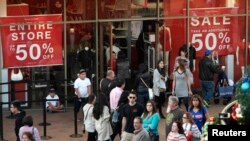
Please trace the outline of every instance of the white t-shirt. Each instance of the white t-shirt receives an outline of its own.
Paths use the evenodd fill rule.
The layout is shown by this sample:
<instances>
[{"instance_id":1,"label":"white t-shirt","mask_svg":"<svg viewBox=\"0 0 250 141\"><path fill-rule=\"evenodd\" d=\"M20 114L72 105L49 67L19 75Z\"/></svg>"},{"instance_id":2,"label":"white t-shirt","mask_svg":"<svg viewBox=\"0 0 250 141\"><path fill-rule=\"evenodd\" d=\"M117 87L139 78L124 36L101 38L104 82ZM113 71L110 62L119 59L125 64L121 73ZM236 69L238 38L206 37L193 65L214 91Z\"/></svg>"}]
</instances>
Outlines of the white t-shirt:
<instances>
[{"instance_id":1,"label":"white t-shirt","mask_svg":"<svg viewBox=\"0 0 250 141\"><path fill-rule=\"evenodd\" d=\"M55 100L55 101L47 101L46 103L46 107L50 106L48 104L48 102L49 102L54 106L56 106L59 99L58 95L54 95L53 99L51 96L52 95L49 95L45 98L48 100Z\"/></svg>"},{"instance_id":2,"label":"white t-shirt","mask_svg":"<svg viewBox=\"0 0 250 141\"><path fill-rule=\"evenodd\" d=\"M87 103L83 108L84 116L84 122L86 131L91 132L95 132L95 121L93 117L93 110L94 106L91 104Z\"/></svg>"},{"instance_id":3,"label":"white t-shirt","mask_svg":"<svg viewBox=\"0 0 250 141\"><path fill-rule=\"evenodd\" d=\"M90 80L88 79L90 78L86 78L83 80L79 78L77 78L74 83L74 88L79 90L80 96L81 98L85 98L88 97L87 86L90 86L91 84Z\"/></svg>"}]
</instances>

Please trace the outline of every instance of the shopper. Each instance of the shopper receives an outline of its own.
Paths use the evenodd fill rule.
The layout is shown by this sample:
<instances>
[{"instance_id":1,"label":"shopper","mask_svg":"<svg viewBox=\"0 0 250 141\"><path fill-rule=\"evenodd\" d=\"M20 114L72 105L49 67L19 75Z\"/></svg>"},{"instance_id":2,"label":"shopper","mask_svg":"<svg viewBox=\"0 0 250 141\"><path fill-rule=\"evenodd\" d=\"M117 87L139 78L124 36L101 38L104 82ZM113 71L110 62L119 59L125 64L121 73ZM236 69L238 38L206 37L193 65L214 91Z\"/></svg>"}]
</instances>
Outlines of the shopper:
<instances>
[{"instance_id":1,"label":"shopper","mask_svg":"<svg viewBox=\"0 0 250 141\"><path fill-rule=\"evenodd\" d=\"M148 130L146 130L142 127L142 123L143 121L141 117L135 117L133 122L135 130L134 131L135 136L134 136L132 141L150 141L149 135L147 131Z\"/></svg>"},{"instance_id":2,"label":"shopper","mask_svg":"<svg viewBox=\"0 0 250 141\"><path fill-rule=\"evenodd\" d=\"M16 120L15 121L15 133L17 138L16 141L20 141L19 132L19 130L22 126L22 121L26 114L26 112L21 109L21 105L20 101L16 100L12 102L10 108L11 113L13 113L13 116L14 114Z\"/></svg>"},{"instance_id":3,"label":"shopper","mask_svg":"<svg viewBox=\"0 0 250 141\"><path fill-rule=\"evenodd\" d=\"M179 121L174 121L171 127L171 132L168 134L167 139L166 141L187 141L187 139L186 139L182 125L183 124Z\"/></svg>"},{"instance_id":4,"label":"shopper","mask_svg":"<svg viewBox=\"0 0 250 141\"><path fill-rule=\"evenodd\" d=\"M110 99L109 101L110 96L110 93L112 89L116 87L115 72L112 70L108 70L106 76L106 78L101 79L100 84L100 91L104 93L109 103Z\"/></svg>"},{"instance_id":5,"label":"shopper","mask_svg":"<svg viewBox=\"0 0 250 141\"><path fill-rule=\"evenodd\" d=\"M102 93L97 96L95 104L94 103L93 115L95 122L95 127L98 134L98 141L111 141L111 137L110 137L113 133L110 121L110 110L106 98L103 93Z\"/></svg>"},{"instance_id":6,"label":"shopper","mask_svg":"<svg viewBox=\"0 0 250 141\"><path fill-rule=\"evenodd\" d=\"M60 101L59 96L55 93L55 89L53 88L52 87L49 91L49 93L47 97L46 96L46 100L48 100L46 103L46 105L47 111L52 112L64 112L63 106Z\"/></svg>"},{"instance_id":7,"label":"shopper","mask_svg":"<svg viewBox=\"0 0 250 141\"><path fill-rule=\"evenodd\" d=\"M75 104L75 111L78 113L81 107L85 105L87 102L88 96L92 94L91 91L91 83L89 79L89 78L86 77L86 70L82 69L79 72L79 77L75 80L74 85L75 91L75 95L76 95L78 99Z\"/></svg>"},{"instance_id":8,"label":"shopper","mask_svg":"<svg viewBox=\"0 0 250 141\"><path fill-rule=\"evenodd\" d=\"M201 129L203 125L204 125L207 119L209 119L209 114L207 108L204 106L202 101L203 101L201 97L200 96L195 94L191 98L191 104L188 110L188 112L190 112L191 113L195 123L201 132Z\"/></svg>"},{"instance_id":9,"label":"shopper","mask_svg":"<svg viewBox=\"0 0 250 141\"><path fill-rule=\"evenodd\" d=\"M183 115L182 120L183 118L182 122L183 120L182 124L183 123L182 125L184 130L185 136L186 134L187 139L190 139L190 141L196 141L200 140L201 136L201 133L194 121L191 113L187 112L186 111Z\"/></svg>"},{"instance_id":10,"label":"shopper","mask_svg":"<svg viewBox=\"0 0 250 141\"><path fill-rule=\"evenodd\" d=\"M209 105L213 96L215 84L214 86L214 74L219 72L219 67L215 62L213 58L214 58L214 56L213 51L209 50L206 50L204 55L206 55L200 60L199 65L199 78L201 81L202 91L204 98L205 102L206 101Z\"/></svg>"},{"instance_id":11,"label":"shopper","mask_svg":"<svg viewBox=\"0 0 250 141\"><path fill-rule=\"evenodd\" d=\"M143 105L145 109L146 102L149 100L149 95L148 88L152 88L152 77L149 72L148 70L148 66L145 64L140 64L139 67L139 72L136 76L135 81L134 88L137 92L138 94L138 98L137 102Z\"/></svg>"},{"instance_id":12,"label":"shopper","mask_svg":"<svg viewBox=\"0 0 250 141\"><path fill-rule=\"evenodd\" d=\"M147 130L150 136L150 141L159 141L159 135L158 126L160 121L160 117L158 112L157 111L154 101L150 100L146 103L146 107L142 116L143 122L143 128Z\"/></svg>"},{"instance_id":13,"label":"shopper","mask_svg":"<svg viewBox=\"0 0 250 141\"><path fill-rule=\"evenodd\" d=\"M95 128L95 122L93 116L93 112L94 104L96 100L96 96L94 95L90 95L88 98L88 102L83 108L84 117L83 128L83 132L85 132L85 129L88 133L88 137L87 141L96 141L97 138L96 134L97 135Z\"/></svg>"},{"instance_id":14,"label":"shopper","mask_svg":"<svg viewBox=\"0 0 250 141\"><path fill-rule=\"evenodd\" d=\"M133 124L134 118L138 116L140 117L142 114L144 110L142 105L136 102L137 98L137 94L133 91L132 90L129 94L128 99L129 99L129 103L124 106L122 113L122 136L121 141L132 141L132 139L134 135L134 128Z\"/></svg>"},{"instance_id":15,"label":"shopper","mask_svg":"<svg viewBox=\"0 0 250 141\"><path fill-rule=\"evenodd\" d=\"M177 97L175 96L169 96L167 111L166 118L166 124L165 128L166 138L171 130L172 125L174 121L181 121L183 116L183 110L178 106L178 102L179 102Z\"/></svg>"},{"instance_id":16,"label":"shopper","mask_svg":"<svg viewBox=\"0 0 250 141\"><path fill-rule=\"evenodd\" d=\"M163 60L159 60L157 64L157 68L154 70L153 77L153 89L155 97L155 101L157 105L158 110L159 108L159 113L161 117L161 118L165 118L165 117L162 111L162 107L164 106L165 100L166 83L167 78L164 67L164 63Z\"/></svg>"},{"instance_id":17,"label":"shopper","mask_svg":"<svg viewBox=\"0 0 250 141\"><path fill-rule=\"evenodd\" d=\"M35 141L41 141L41 139L37 128L33 126L33 120L32 116L27 116L25 117L24 117L22 122L23 126L20 128L19 133L19 138L21 139L24 132L28 132L32 133L32 135Z\"/></svg>"},{"instance_id":18,"label":"shopper","mask_svg":"<svg viewBox=\"0 0 250 141\"><path fill-rule=\"evenodd\" d=\"M33 137L32 133L28 132L24 132L22 135L21 141L35 141Z\"/></svg>"},{"instance_id":19,"label":"shopper","mask_svg":"<svg viewBox=\"0 0 250 141\"><path fill-rule=\"evenodd\" d=\"M189 106L188 104L189 102L189 98L192 94L190 83L186 70L185 66L184 65L184 61L186 61L182 59L178 59L177 67L173 74L174 78L173 76L172 91L172 95L174 95L178 97L179 99L179 106L181 106L182 99L187 111Z\"/></svg>"}]
</instances>

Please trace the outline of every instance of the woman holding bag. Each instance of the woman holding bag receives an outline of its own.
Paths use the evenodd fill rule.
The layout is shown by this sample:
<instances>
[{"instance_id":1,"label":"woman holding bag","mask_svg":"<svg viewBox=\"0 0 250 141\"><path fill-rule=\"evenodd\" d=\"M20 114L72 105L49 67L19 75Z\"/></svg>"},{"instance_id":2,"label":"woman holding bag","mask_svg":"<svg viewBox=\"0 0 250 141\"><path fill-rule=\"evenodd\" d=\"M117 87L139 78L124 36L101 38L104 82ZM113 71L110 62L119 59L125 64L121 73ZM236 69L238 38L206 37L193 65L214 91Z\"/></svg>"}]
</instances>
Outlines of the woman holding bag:
<instances>
[{"instance_id":1,"label":"woman holding bag","mask_svg":"<svg viewBox=\"0 0 250 141\"><path fill-rule=\"evenodd\" d=\"M143 128L147 130L149 134L150 138L150 141L159 141L159 135L158 126L160 121L160 117L158 113L157 112L157 111L154 101L150 100L146 103L146 108L142 116L143 122Z\"/></svg>"},{"instance_id":2,"label":"woman holding bag","mask_svg":"<svg viewBox=\"0 0 250 141\"><path fill-rule=\"evenodd\" d=\"M146 102L149 100L149 93L148 88L150 88L152 84L152 80L151 76L148 71L148 68L146 64L140 64L139 67L139 72L136 76L134 87L134 88L137 92L138 93L138 97L137 102L141 104L145 107Z\"/></svg>"},{"instance_id":3,"label":"woman holding bag","mask_svg":"<svg viewBox=\"0 0 250 141\"><path fill-rule=\"evenodd\" d=\"M182 118L183 122L182 127L183 125L184 132L188 141L199 141L201 136L201 133L197 126L194 122L193 117L192 119L192 114L188 112L186 112L184 113Z\"/></svg>"},{"instance_id":4,"label":"woman holding bag","mask_svg":"<svg viewBox=\"0 0 250 141\"><path fill-rule=\"evenodd\" d=\"M161 118L165 118L162 112L162 106L164 105L165 99L166 83L167 78L164 67L164 63L163 60L159 60L157 64L158 64L157 68L154 70L153 77L153 89L155 97L155 101L158 109L159 109L160 116Z\"/></svg>"}]
</instances>

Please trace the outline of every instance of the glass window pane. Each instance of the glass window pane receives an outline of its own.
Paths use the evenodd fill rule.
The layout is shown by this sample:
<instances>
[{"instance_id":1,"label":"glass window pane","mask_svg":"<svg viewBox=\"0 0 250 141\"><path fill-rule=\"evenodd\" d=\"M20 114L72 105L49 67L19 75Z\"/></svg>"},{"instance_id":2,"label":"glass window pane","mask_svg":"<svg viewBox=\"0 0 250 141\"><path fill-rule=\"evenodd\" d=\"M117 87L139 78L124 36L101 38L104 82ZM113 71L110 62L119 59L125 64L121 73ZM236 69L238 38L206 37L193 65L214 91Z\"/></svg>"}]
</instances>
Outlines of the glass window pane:
<instances>
[{"instance_id":1,"label":"glass window pane","mask_svg":"<svg viewBox=\"0 0 250 141\"><path fill-rule=\"evenodd\" d=\"M182 16L186 13L184 13L183 10L186 9L186 0L177 0L179 1L173 0L163 0L163 2L159 4L162 5L159 7L163 7L160 10L160 16Z\"/></svg>"}]
</instances>

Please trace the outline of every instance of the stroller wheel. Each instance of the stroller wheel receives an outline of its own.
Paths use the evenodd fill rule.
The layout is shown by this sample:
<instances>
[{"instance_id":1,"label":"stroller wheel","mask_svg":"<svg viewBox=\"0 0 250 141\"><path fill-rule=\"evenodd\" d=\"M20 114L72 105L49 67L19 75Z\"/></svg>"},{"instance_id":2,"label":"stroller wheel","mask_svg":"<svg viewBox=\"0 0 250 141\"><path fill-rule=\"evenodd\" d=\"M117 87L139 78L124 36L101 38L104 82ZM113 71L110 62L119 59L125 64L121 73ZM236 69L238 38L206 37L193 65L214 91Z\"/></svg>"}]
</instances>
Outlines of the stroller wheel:
<instances>
[{"instance_id":1,"label":"stroller wheel","mask_svg":"<svg viewBox=\"0 0 250 141\"><path fill-rule=\"evenodd\" d=\"M215 104L219 104L220 100L219 98L214 98L214 102Z\"/></svg>"},{"instance_id":2,"label":"stroller wheel","mask_svg":"<svg viewBox=\"0 0 250 141\"><path fill-rule=\"evenodd\" d=\"M222 103L224 104L222 105L227 105L229 103L228 99L224 99Z\"/></svg>"}]
</instances>

